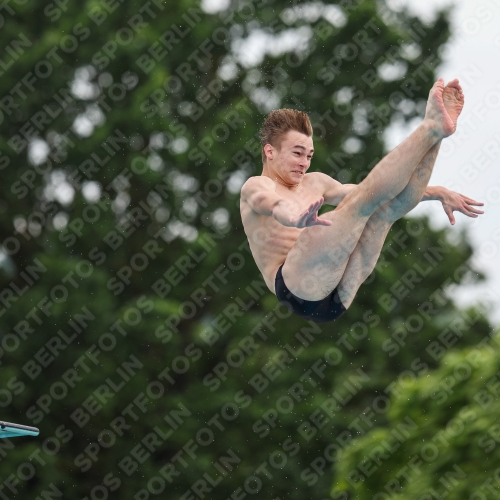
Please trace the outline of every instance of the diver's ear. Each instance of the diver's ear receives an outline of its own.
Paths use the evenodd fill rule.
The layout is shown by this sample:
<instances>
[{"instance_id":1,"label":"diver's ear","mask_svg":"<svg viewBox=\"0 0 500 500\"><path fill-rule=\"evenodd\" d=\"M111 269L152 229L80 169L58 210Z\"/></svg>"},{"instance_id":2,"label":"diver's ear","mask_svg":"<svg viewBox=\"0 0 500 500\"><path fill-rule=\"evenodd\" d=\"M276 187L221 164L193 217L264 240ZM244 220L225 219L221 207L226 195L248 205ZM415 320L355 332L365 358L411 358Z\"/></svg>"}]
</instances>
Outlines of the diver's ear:
<instances>
[{"instance_id":1,"label":"diver's ear","mask_svg":"<svg viewBox=\"0 0 500 500\"><path fill-rule=\"evenodd\" d=\"M268 143L264 147L264 152L266 156L266 158L271 160L273 159L274 149L272 145Z\"/></svg>"}]
</instances>

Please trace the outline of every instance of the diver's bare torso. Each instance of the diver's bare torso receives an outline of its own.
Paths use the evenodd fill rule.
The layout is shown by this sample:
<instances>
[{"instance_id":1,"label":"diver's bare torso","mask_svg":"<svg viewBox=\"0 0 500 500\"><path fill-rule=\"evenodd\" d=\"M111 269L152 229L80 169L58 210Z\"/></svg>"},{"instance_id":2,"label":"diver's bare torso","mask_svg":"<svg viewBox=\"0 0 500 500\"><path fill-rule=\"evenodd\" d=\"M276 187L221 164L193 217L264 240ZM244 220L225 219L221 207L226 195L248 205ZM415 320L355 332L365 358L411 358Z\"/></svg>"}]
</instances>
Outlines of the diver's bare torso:
<instances>
[{"instance_id":1,"label":"diver's bare torso","mask_svg":"<svg viewBox=\"0 0 500 500\"><path fill-rule=\"evenodd\" d=\"M273 217L257 214L242 197L240 203L240 210L243 226L248 239L250 248L256 263L269 289L275 294L275 276L279 267L285 260L304 228L287 227L279 223ZM302 211L324 194L326 186L318 173L313 172L305 174L302 181L296 186L290 188L275 182L276 193L297 205L298 209Z\"/></svg>"}]
</instances>

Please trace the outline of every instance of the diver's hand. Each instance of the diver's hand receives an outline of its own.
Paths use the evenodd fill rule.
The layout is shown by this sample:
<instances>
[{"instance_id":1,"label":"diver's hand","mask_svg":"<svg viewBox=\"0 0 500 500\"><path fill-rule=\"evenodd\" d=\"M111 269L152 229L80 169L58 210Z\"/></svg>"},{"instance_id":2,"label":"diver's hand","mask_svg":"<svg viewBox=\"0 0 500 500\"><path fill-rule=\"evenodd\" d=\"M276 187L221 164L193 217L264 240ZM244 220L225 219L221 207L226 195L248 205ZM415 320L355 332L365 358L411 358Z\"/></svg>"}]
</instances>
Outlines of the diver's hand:
<instances>
[{"instance_id":1,"label":"diver's hand","mask_svg":"<svg viewBox=\"0 0 500 500\"><path fill-rule=\"evenodd\" d=\"M332 221L318 217L318 211L324 203L324 198L322 197L310 204L310 205L306 210L300 213L296 213L296 207L290 202L286 200L277 204L273 210L273 217L284 226L291 227L303 228L317 225L328 226L332 225Z\"/></svg>"},{"instance_id":2,"label":"diver's hand","mask_svg":"<svg viewBox=\"0 0 500 500\"><path fill-rule=\"evenodd\" d=\"M477 218L479 214L483 214L484 212L473 207L478 206L483 206L484 203L476 201L459 193L443 188L443 191L440 196L443 208L448 217L451 224L454 225L456 221L453 212L457 211L462 213L469 217Z\"/></svg>"}]
</instances>

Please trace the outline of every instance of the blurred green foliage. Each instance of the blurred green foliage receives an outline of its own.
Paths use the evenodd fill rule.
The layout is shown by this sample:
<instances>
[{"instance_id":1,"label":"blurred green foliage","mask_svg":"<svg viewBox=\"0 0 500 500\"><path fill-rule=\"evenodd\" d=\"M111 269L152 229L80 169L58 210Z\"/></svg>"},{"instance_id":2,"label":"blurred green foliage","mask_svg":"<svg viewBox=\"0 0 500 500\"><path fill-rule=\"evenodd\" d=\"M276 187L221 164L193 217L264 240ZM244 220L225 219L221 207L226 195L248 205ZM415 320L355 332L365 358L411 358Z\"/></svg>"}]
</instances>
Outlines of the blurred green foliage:
<instances>
[{"instance_id":1,"label":"blurred green foliage","mask_svg":"<svg viewBox=\"0 0 500 500\"><path fill-rule=\"evenodd\" d=\"M444 497L452 499L475 498L493 499L498 497L499 483L499 452L498 395L500 387L498 375L499 359L499 339L497 335L490 344L446 353L439 369L414 380L403 382L399 391L394 396L387 414L387 427L373 430L344 449L338 464L336 483L331 496L341 498L349 492L357 499L390 498L407 500ZM374 491L380 492L374 497Z\"/></svg>"}]
</instances>

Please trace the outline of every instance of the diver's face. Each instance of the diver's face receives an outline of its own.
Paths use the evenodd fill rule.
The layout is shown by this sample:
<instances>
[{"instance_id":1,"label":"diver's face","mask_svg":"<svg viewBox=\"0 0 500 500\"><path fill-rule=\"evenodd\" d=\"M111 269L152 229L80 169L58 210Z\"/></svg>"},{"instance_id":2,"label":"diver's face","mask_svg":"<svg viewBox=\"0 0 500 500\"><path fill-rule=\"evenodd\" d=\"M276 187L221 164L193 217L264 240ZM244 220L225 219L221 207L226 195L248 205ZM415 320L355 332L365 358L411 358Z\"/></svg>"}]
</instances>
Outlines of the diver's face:
<instances>
[{"instance_id":1,"label":"diver's face","mask_svg":"<svg viewBox=\"0 0 500 500\"><path fill-rule=\"evenodd\" d=\"M312 138L305 135L297 131L292 130L287 132L284 136L282 140L280 149L273 148L273 162L276 168L278 175L288 184L295 184L300 183L304 176L310 166L314 151Z\"/></svg>"}]
</instances>

